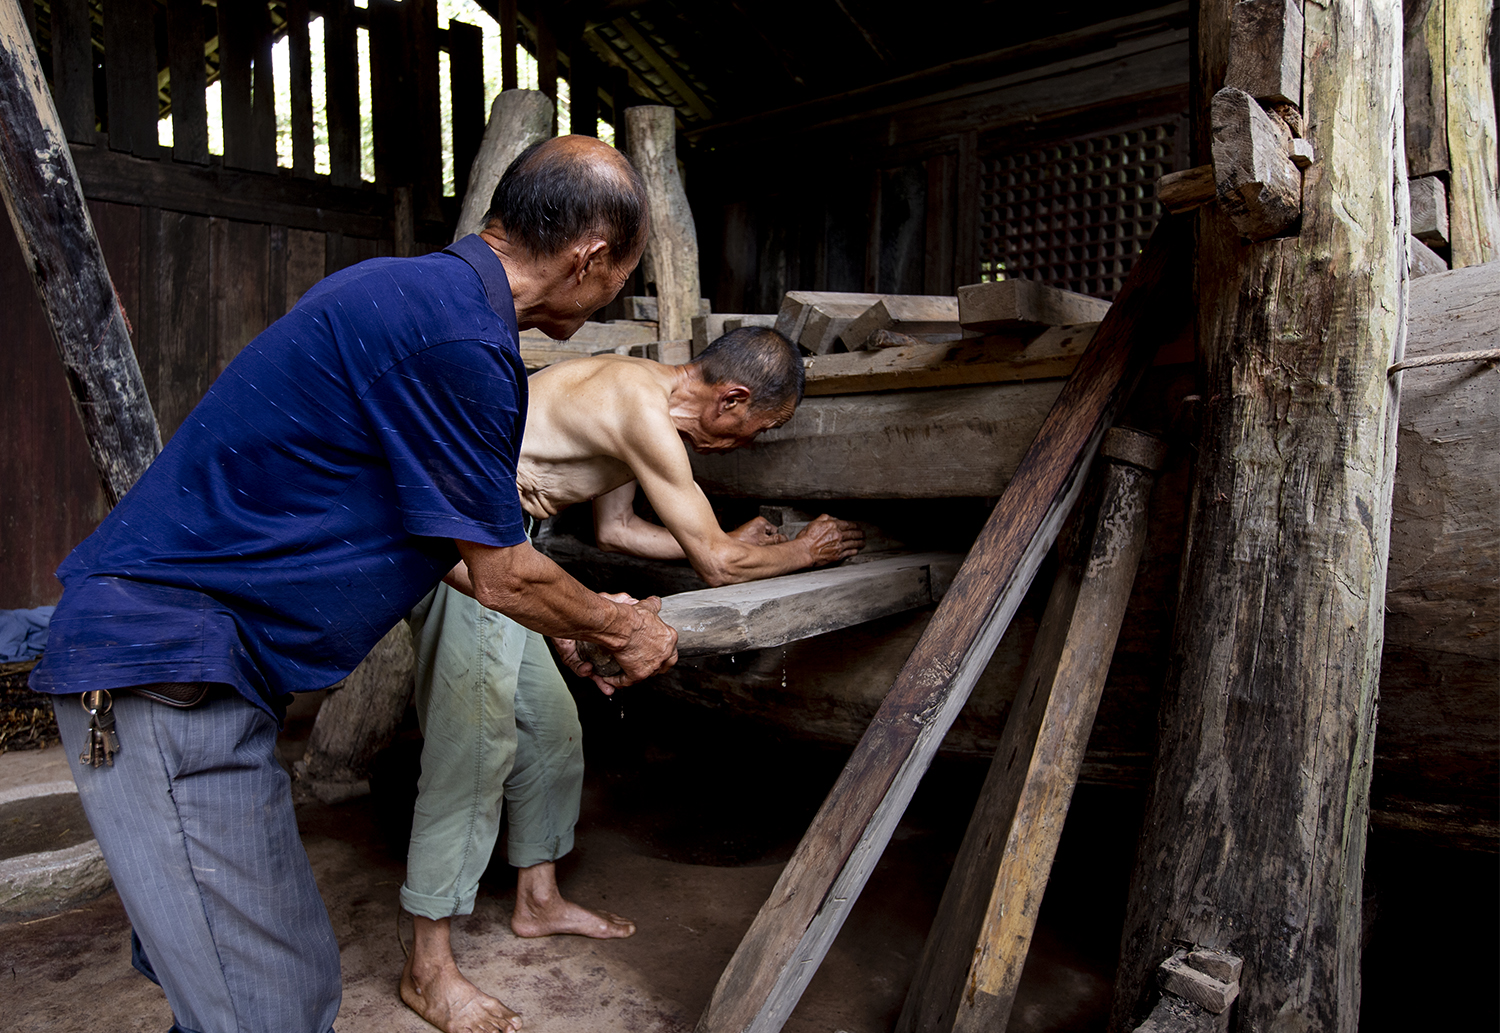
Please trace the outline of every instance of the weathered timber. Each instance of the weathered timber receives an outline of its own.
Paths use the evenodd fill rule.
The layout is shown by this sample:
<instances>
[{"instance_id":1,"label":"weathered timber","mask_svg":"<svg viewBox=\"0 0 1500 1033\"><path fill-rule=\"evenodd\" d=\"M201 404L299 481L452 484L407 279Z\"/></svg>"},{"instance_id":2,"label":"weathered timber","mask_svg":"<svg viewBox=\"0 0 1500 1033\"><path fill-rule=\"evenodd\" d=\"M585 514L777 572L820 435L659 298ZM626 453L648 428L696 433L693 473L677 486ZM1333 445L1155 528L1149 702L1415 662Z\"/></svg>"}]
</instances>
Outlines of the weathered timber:
<instances>
[{"instance_id":1,"label":"weathered timber","mask_svg":"<svg viewBox=\"0 0 1500 1033\"><path fill-rule=\"evenodd\" d=\"M484 82L483 35L480 27L450 18L448 32L450 63L450 94L453 113L453 156L456 194L461 198L466 197L472 165L481 145L485 126L485 113L483 109Z\"/></svg>"},{"instance_id":2,"label":"weathered timber","mask_svg":"<svg viewBox=\"0 0 1500 1033\"><path fill-rule=\"evenodd\" d=\"M1200 970L1187 961L1188 953L1184 950L1178 950L1158 967L1158 979L1162 989L1194 1003L1212 1014L1221 1015L1227 1011L1237 997L1240 990L1238 978L1227 981Z\"/></svg>"},{"instance_id":3,"label":"weathered timber","mask_svg":"<svg viewBox=\"0 0 1500 1033\"><path fill-rule=\"evenodd\" d=\"M67 137L70 141L93 143L96 122L93 70L93 50L88 0L54 0L51 7L52 67L57 110Z\"/></svg>"},{"instance_id":4,"label":"weathered timber","mask_svg":"<svg viewBox=\"0 0 1500 1033\"><path fill-rule=\"evenodd\" d=\"M150 0L112 0L103 11L105 52L109 55L105 67L109 144L111 148L154 159L159 155L157 120L157 68L153 27L154 3Z\"/></svg>"},{"instance_id":5,"label":"weathered timber","mask_svg":"<svg viewBox=\"0 0 1500 1033\"><path fill-rule=\"evenodd\" d=\"M1252 241L1262 241L1289 231L1301 214L1302 175L1289 158L1291 133L1281 120L1266 113L1249 93L1227 86L1212 97L1213 138L1212 149L1218 201L1238 232Z\"/></svg>"},{"instance_id":6,"label":"weathered timber","mask_svg":"<svg viewBox=\"0 0 1500 1033\"><path fill-rule=\"evenodd\" d=\"M1175 637L1162 706L1158 755L1130 889L1110 1029L1130 1030L1151 1007L1153 972L1179 942L1233 950L1250 975L1236 1006L1238 1028L1351 1031L1358 1026L1362 877L1369 805L1400 381L1386 370L1402 352L1407 306L1405 181L1399 134L1401 15L1398 0L1306 6L1303 115L1320 160L1305 173L1299 236L1255 246L1239 242L1216 207L1200 210L1197 288L1205 406ZM1207 102L1227 62L1230 0L1204 0L1199 9L1201 101Z\"/></svg>"},{"instance_id":7,"label":"weathered timber","mask_svg":"<svg viewBox=\"0 0 1500 1033\"><path fill-rule=\"evenodd\" d=\"M732 313L709 313L704 315L695 316L692 321L692 353L695 357L726 332L744 326L775 327L777 318L775 315Z\"/></svg>"},{"instance_id":8,"label":"weathered timber","mask_svg":"<svg viewBox=\"0 0 1500 1033\"><path fill-rule=\"evenodd\" d=\"M928 338L932 344L963 337L959 323L958 304L954 296L886 295L847 325L839 336L849 351L855 351L868 347L875 331L892 330L901 334Z\"/></svg>"},{"instance_id":9,"label":"weathered timber","mask_svg":"<svg viewBox=\"0 0 1500 1033\"><path fill-rule=\"evenodd\" d=\"M470 170L468 183L455 233L455 240L483 229L494 191L506 169L527 148L551 135L551 123L554 116L554 102L537 90L504 90L495 98L480 146Z\"/></svg>"},{"instance_id":10,"label":"weathered timber","mask_svg":"<svg viewBox=\"0 0 1500 1033\"><path fill-rule=\"evenodd\" d=\"M1449 230L1447 192L1438 176L1427 176L1408 181L1410 201L1410 233L1418 240L1434 249L1448 246Z\"/></svg>"},{"instance_id":11,"label":"weathered timber","mask_svg":"<svg viewBox=\"0 0 1500 1033\"><path fill-rule=\"evenodd\" d=\"M1500 259L1500 171L1497 167L1496 107L1491 74L1489 46L1493 5L1485 0L1441 0L1444 10L1447 140L1449 167L1449 212L1452 265L1455 269Z\"/></svg>"},{"instance_id":12,"label":"weathered timber","mask_svg":"<svg viewBox=\"0 0 1500 1033\"><path fill-rule=\"evenodd\" d=\"M1007 333L1044 327L1096 322L1104 318L1111 305L1108 301L1025 279L1008 279L960 287L957 296L960 323L966 331L977 333Z\"/></svg>"},{"instance_id":13,"label":"weathered timber","mask_svg":"<svg viewBox=\"0 0 1500 1033\"><path fill-rule=\"evenodd\" d=\"M1174 335L1187 313L1187 272L1182 227L1171 217L1159 227L1022 462L1011 485L1001 497L934 617L724 972L697 1027L700 1033L770 1033L781 1028L842 924L944 736L990 658L1078 494L1100 438L1161 341Z\"/></svg>"},{"instance_id":14,"label":"weathered timber","mask_svg":"<svg viewBox=\"0 0 1500 1033\"><path fill-rule=\"evenodd\" d=\"M636 321L648 321L654 323L659 322L659 310L658 299L653 296L633 296L623 299L625 307L625 319ZM710 301L706 298L699 298L696 311L692 321L696 327L697 320L709 317L711 313Z\"/></svg>"},{"instance_id":15,"label":"weathered timber","mask_svg":"<svg viewBox=\"0 0 1500 1033\"><path fill-rule=\"evenodd\" d=\"M1295 0L1239 0L1232 9L1231 18L1229 61L1223 85L1239 89L1264 102L1281 102L1301 106L1304 19L1301 4Z\"/></svg>"},{"instance_id":16,"label":"weathered timber","mask_svg":"<svg viewBox=\"0 0 1500 1033\"><path fill-rule=\"evenodd\" d=\"M110 503L118 501L161 449L161 440L130 341L125 316L104 262L67 143L22 14L14 0L0 2L0 125L0 190L60 354L74 403Z\"/></svg>"},{"instance_id":17,"label":"weathered timber","mask_svg":"<svg viewBox=\"0 0 1500 1033\"><path fill-rule=\"evenodd\" d=\"M1155 439L1115 428L1101 446L1102 488L1096 515L1086 529L1077 519L1059 547L1065 558L1056 576L1026 671L947 884L897 1026L897 1033L1006 1029L1058 843L1146 541L1146 520L1150 491L1166 449ZM1141 467L1111 454L1130 454L1147 464ZM1145 440L1111 447L1127 435Z\"/></svg>"},{"instance_id":18,"label":"weathered timber","mask_svg":"<svg viewBox=\"0 0 1500 1033\"><path fill-rule=\"evenodd\" d=\"M776 318L775 329L812 354L825 354L833 350L843 330L854 320L882 298L879 294L834 292L790 291L785 294Z\"/></svg>"},{"instance_id":19,"label":"weathered timber","mask_svg":"<svg viewBox=\"0 0 1500 1033\"><path fill-rule=\"evenodd\" d=\"M1209 164L1166 174L1157 181L1155 193L1158 201L1168 212L1177 213L1188 211L1214 200L1217 194L1213 166Z\"/></svg>"},{"instance_id":20,"label":"weathered timber","mask_svg":"<svg viewBox=\"0 0 1500 1033\"><path fill-rule=\"evenodd\" d=\"M324 0L324 18L325 64L327 74L326 92L331 184L340 187L355 187L361 182L361 168L359 76L355 17L352 0Z\"/></svg>"},{"instance_id":21,"label":"weathered timber","mask_svg":"<svg viewBox=\"0 0 1500 1033\"><path fill-rule=\"evenodd\" d=\"M631 320L618 320L606 322L587 321L565 342L558 342L548 338L541 330L531 329L520 332L520 340L523 346L529 343L542 345L548 342L552 345L566 344L586 354L593 354L618 348L647 344L658 340L659 336L656 324Z\"/></svg>"},{"instance_id":22,"label":"weathered timber","mask_svg":"<svg viewBox=\"0 0 1500 1033\"><path fill-rule=\"evenodd\" d=\"M169 0L167 12L173 145L173 156L176 160L201 164L208 163L206 90L207 78L204 50L202 0Z\"/></svg>"},{"instance_id":23,"label":"weathered timber","mask_svg":"<svg viewBox=\"0 0 1500 1033\"><path fill-rule=\"evenodd\" d=\"M676 149L676 108L653 105L627 108L626 116L629 155L645 182L650 212L650 225L647 248L658 301L661 340L691 340L692 332L691 320L697 313L700 299L697 238L693 217L677 166Z\"/></svg>"},{"instance_id":24,"label":"weathered timber","mask_svg":"<svg viewBox=\"0 0 1500 1033\"><path fill-rule=\"evenodd\" d=\"M286 33L288 41L288 58L291 137L294 174L306 177L314 173L314 137L311 52L309 28L309 0L288 0L286 8Z\"/></svg>"},{"instance_id":25,"label":"weathered timber","mask_svg":"<svg viewBox=\"0 0 1500 1033\"><path fill-rule=\"evenodd\" d=\"M806 393L808 397L961 385L1000 383L1068 377L1091 340L1097 323L1073 327L1053 328L1029 342L1022 337L991 336L937 344L918 342L860 352L807 357L804 361L806 373Z\"/></svg>"},{"instance_id":26,"label":"weathered timber","mask_svg":"<svg viewBox=\"0 0 1500 1033\"><path fill-rule=\"evenodd\" d=\"M294 767L299 782L325 803L336 803L367 792L370 761L394 738L414 689L415 656L409 628L403 620L393 627L344 681L330 689L320 705L304 756Z\"/></svg>"},{"instance_id":27,"label":"weathered timber","mask_svg":"<svg viewBox=\"0 0 1500 1033\"><path fill-rule=\"evenodd\" d=\"M1445 0L1407 0L1403 3L1404 23L1404 93L1405 109L1404 130L1408 175L1416 177L1447 171L1449 167L1447 148L1447 101L1445 65L1444 26Z\"/></svg>"},{"instance_id":28,"label":"weathered timber","mask_svg":"<svg viewBox=\"0 0 1500 1033\"><path fill-rule=\"evenodd\" d=\"M1409 236L1408 241L1410 250L1409 259L1410 274L1413 278L1448 271L1449 267L1448 263L1427 245L1414 236Z\"/></svg>"}]
</instances>

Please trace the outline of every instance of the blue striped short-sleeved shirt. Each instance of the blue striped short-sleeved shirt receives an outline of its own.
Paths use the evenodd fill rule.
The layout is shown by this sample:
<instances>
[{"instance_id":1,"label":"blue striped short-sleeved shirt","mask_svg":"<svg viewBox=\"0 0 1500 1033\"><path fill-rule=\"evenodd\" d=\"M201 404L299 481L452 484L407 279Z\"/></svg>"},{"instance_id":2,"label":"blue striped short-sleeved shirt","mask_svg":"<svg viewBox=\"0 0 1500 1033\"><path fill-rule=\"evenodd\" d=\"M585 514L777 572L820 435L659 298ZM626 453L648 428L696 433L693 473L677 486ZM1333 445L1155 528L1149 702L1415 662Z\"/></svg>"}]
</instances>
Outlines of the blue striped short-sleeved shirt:
<instances>
[{"instance_id":1,"label":"blue striped short-sleeved shirt","mask_svg":"<svg viewBox=\"0 0 1500 1033\"><path fill-rule=\"evenodd\" d=\"M38 692L73 692L159 682L220 681L273 713L282 712L285 693L336 683L458 560L455 537L501 547L526 541L514 474L526 415L526 382L509 285L500 262L481 238L471 235L445 252L418 259L376 259L332 275L308 292L290 313L254 339L225 370L133 489L57 570L65 591L52 619L48 646L30 681Z\"/></svg>"}]
</instances>

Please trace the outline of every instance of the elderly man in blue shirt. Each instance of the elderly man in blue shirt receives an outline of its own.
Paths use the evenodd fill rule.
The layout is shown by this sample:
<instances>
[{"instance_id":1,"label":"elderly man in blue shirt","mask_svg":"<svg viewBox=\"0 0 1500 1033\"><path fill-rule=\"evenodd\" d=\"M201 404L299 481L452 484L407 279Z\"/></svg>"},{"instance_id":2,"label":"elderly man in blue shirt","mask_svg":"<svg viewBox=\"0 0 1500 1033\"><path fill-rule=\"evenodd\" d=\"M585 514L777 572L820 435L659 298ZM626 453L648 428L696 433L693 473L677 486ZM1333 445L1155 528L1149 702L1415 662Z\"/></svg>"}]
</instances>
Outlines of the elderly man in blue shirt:
<instances>
[{"instance_id":1,"label":"elderly man in blue shirt","mask_svg":"<svg viewBox=\"0 0 1500 1033\"><path fill-rule=\"evenodd\" d=\"M287 777L274 758L276 732L290 694L338 682L462 558L469 574L452 583L526 627L555 637L596 641L616 654L623 686L675 662L675 633L657 618L659 600L620 603L589 591L530 546L514 479L528 395L516 334L529 326L563 339L616 294L640 258L648 226L641 178L616 151L590 138L566 137L547 142L506 173L517 177L493 243L472 235L438 255L366 262L325 279L231 363L138 483L57 571L65 590L51 624L50 646L30 681L35 690L56 694L55 710L84 806L133 925L135 964L162 984L181 1033L328 1033L341 1001L338 948L297 832Z\"/></svg>"}]
</instances>

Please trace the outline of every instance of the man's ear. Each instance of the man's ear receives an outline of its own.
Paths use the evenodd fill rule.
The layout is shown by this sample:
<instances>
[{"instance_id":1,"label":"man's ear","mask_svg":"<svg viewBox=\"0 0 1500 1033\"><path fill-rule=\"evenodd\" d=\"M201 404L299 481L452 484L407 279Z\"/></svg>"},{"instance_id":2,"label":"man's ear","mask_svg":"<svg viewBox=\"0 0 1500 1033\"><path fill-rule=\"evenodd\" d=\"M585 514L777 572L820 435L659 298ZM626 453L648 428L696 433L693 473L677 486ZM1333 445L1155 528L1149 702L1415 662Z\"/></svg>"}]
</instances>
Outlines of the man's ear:
<instances>
[{"instance_id":1,"label":"man's ear","mask_svg":"<svg viewBox=\"0 0 1500 1033\"><path fill-rule=\"evenodd\" d=\"M581 242L575 250L574 275L577 282L581 284L592 271L603 268L608 262L609 245L604 240L595 239Z\"/></svg>"},{"instance_id":2,"label":"man's ear","mask_svg":"<svg viewBox=\"0 0 1500 1033\"><path fill-rule=\"evenodd\" d=\"M742 385L731 385L721 389L719 397L719 410L721 415L738 406L748 406L751 396L750 390Z\"/></svg>"}]
</instances>

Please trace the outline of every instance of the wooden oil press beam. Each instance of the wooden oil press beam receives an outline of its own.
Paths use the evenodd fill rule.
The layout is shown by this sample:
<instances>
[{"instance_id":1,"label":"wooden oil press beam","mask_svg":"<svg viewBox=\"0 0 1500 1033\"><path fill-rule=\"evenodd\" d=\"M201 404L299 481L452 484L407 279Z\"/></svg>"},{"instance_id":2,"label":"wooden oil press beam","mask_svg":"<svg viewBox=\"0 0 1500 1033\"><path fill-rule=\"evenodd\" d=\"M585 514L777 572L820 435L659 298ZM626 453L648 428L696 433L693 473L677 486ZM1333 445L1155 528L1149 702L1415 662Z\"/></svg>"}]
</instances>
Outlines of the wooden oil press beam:
<instances>
[{"instance_id":1,"label":"wooden oil press beam","mask_svg":"<svg viewBox=\"0 0 1500 1033\"><path fill-rule=\"evenodd\" d=\"M127 321L104 262L67 141L17 0L0 0L0 189L66 371L69 388L110 504L117 502L161 450L160 435L131 343Z\"/></svg>"},{"instance_id":2,"label":"wooden oil press beam","mask_svg":"<svg viewBox=\"0 0 1500 1033\"><path fill-rule=\"evenodd\" d=\"M1006 1028L1046 885L1146 539L1146 513L1154 475L1165 458L1165 446L1147 435L1114 427L1106 434L1100 451L1105 463L1097 515L1089 534L1064 535L1064 553L1022 682L933 922L896 1033L1001 1032Z\"/></svg>"},{"instance_id":3,"label":"wooden oil press beam","mask_svg":"<svg viewBox=\"0 0 1500 1033\"><path fill-rule=\"evenodd\" d=\"M1074 373L1052 409L928 627L720 979L697 1028L700 1033L773 1033L783 1025L834 939L943 738L997 645L1078 495L1099 442L1159 345L1172 339L1189 314L1186 224L1169 216L1158 227Z\"/></svg>"}]
</instances>

